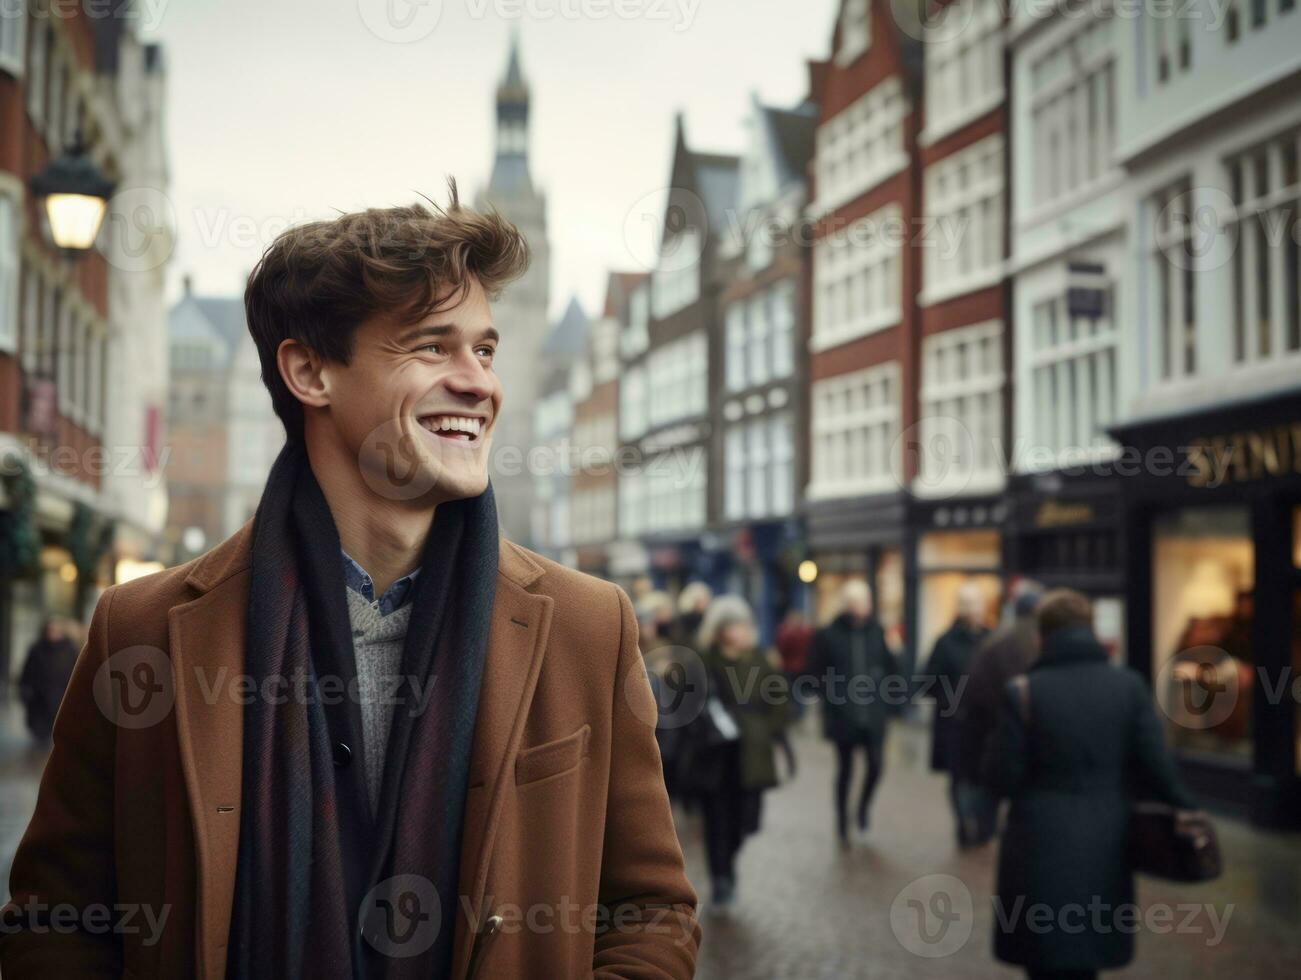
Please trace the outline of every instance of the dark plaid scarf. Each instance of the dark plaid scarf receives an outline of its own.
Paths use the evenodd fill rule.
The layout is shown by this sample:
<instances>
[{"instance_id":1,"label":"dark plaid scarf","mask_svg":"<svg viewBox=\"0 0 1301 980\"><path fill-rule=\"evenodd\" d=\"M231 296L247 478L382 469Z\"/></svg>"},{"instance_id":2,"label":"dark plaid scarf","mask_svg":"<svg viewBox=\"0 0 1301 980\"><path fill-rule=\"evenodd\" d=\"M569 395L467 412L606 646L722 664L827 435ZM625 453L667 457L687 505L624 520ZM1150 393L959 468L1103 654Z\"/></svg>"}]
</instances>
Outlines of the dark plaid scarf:
<instances>
[{"instance_id":1,"label":"dark plaid scarf","mask_svg":"<svg viewBox=\"0 0 1301 980\"><path fill-rule=\"evenodd\" d=\"M438 505L423 553L402 659L403 680L394 710L377 812L372 814L366 788L360 707L355 696L356 674L338 530L301 445L290 441L276 459L254 518L246 667L258 693L244 707L241 826L228 949L228 978L329 977L443 977L450 976L463 815L473 733L497 572L498 530L491 485L481 496Z\"/></svg>"}]
</instances>

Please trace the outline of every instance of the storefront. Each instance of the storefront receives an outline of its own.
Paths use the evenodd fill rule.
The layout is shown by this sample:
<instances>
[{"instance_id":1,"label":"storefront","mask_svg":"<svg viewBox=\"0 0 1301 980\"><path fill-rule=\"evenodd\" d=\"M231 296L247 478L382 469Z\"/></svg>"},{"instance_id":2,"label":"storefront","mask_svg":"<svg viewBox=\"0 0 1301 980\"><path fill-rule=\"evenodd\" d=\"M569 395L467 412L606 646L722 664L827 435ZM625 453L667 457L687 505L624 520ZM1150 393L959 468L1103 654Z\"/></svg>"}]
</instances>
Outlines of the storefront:
<instances>
[{"instance_id":1,"label":"storefront","mask_svg":"<svg viewBox=\"0 0 1301 980\"><path fill-rule=\"evenodd\" d=\"M775 643L776 628L789 608L802 608L802 587L798 577L798 567L803 551L802 531L798 520L793 519L747 523L733 528L729 535L730 546L728 552L731 560L725 591L743 596L755 611L761 644L767 647Z\"/></svg>"},{"instance_id":2,"label":"storefront","mask_svg":"<svg viewBox=\"0 0 1301 980\"><path fill-rule=\"evenodd\" d=\"M849 579L863 580L872 588L876 613L893 647L902 650L907 633L905 593L909 547L907 498L901 493L873 497L817 502L806 508L807 562L802 578L809 584L805 607L816 624L824 624L838 613L841 587Z\"/></svg>"},{"instance_id":3,"label":"storefront","mask_svg":"<svg viewBox=\"0 0 1301 980\"><path fill-rule=\"evenodd\" d=\"M1014 477L1009 487L1009 515L1004 537L1004 560L1007 577L1031 579L1046 588L1071 588L1088 594L1094 602L1096 631L1117 661L1124 661L1125 621L1124 540L1122 534L1122 504L1120 480L1107 463L1094 472L1032 474Z\"/></svg>"},{"instance_id":4,"label":"storefront","mask_svg":"<svg viewBox=\"0 0 1301 980\"><path fill-rule=\"evenodd\" d=\"M914 571L908 582L908 593L914 597L915 609L910 612L917 641L914 662L920 667L928 657L936 641L953 623L956 616L958 591L966 585L976 585L986 599L986 625L993 626L997 621L1002 591L1002 530L1008 511L1006 501L999 497L939 501L915 501L910 508L910 522L915 543Z\"/></svg>"},{"instance_id":5,"label":"storefront","mask_svg":"<svg viewBox=\"0 0 1301 980\"><path fill-rule=\"evenodd\" d=\"M1122 479L1124 562L1132 602L1127 627L1129 663L1150 678L1160 715L1190 787L1202 797L1246 812L1255 823L1281 827L1301 827L1301 714L1297 704L1301 666L1301 392L1284 396L1122 427L1113 432L1135 465Z\"/></svg>"}]
</instances>

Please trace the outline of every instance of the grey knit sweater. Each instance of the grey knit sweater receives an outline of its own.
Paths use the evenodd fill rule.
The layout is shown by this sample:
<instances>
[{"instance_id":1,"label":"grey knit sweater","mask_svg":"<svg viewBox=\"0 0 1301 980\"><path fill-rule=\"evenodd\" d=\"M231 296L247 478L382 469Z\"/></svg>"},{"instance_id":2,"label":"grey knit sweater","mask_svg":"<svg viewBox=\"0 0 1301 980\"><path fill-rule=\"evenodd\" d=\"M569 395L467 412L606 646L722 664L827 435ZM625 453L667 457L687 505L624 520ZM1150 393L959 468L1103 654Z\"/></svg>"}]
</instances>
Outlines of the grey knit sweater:
<instances>
[{"instance_id":1,"label":"grey knit sweater","mask_svg":"<svg viewBox=\"0 0 1301 980\"><path fill-rule=\"evenodd\" d=\"M346 590L357 671L364 744L365 761L372 811L377 807L394 705L394 695L401 670L402 653L413 604L409 601L386 615L381 615L377 604L368 602L364 595L348 587Z\"/></svg>"}]
</instances>

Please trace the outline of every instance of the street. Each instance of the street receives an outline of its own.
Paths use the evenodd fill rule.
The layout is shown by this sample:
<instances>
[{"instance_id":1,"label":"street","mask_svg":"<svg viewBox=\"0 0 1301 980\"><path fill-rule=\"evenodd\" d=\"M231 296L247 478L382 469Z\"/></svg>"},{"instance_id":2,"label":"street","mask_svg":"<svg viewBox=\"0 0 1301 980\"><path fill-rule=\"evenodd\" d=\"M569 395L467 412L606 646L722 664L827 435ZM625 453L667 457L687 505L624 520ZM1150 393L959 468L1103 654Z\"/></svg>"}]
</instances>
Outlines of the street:
<instances>
[{"instance_id":1,"label":"street","mask_svg":"<svg viewBox=\"0 0 1301 980\"><path fill-rule=\"evenodd\" d=\"M796 742L799 764L797 779L767 794L762 830L741 850L737 903L723 914L708 909L708 879L698 817L679 814L679 826L693 883L701 895L704 938L697 976L702 980L873 980L909 977L997 978L1022 975L991 956L991 929L995 919L991 895L997 844L964 854L954 844L945 780L927 771L928 735L908 724L896 723L889 736L886 771L874 802L868 839L844 854L835 843L832 797L834 754L816 733L816 716L806 718ZM1120 977L1227 977L1266 980L1301 975L1301 953L1294 940L1301 900L1301 836L1269 834L1232 819L1217 819L1226 873L1214 883L1187 887L1140 878L1139 899L1144 907L1170 906L1169 920L1137 935L1137 958ZM941 916L951 907L949 928L920 926L906 904L911 898ZM971 913L963 908L962 886L969 890ZM902 898L895 916L897 936L891 925L896 895ZM1216 921L1222 926L1221 941L1213 946ZM927 929L929 944L918 934Z\"/></svg>"},{"instance_id":2,"label":"street","mask_svg":"<svg viewBox=\"0 0 1301 980\"><path fill-rule=\"evenodd\" d=\"M887 746L887 769L874 804L868 839L844 853L834 843L832 806L833 752L816 734L816 718L806 718L796 739L799 775L766 796L763 829L742 849L737 903L725 912L710 911L699 816L677 812L691 879L701 896L704 937L697 976L702 980L879 980L914 976L992 978L1020 975L993 959L989 945L994 913L990 894L996 845L961 854L953 843L945 781L927 770L927 735L910 724L896 723ZM1217 821L1227 871L1221 879L1203 886L1178 886L1141 879L1140 898L1144 908L1169 907L1170 914L1139 936L1136 962L1120 975L1134 977L1227 977L1264 980L1301 975L1301 953L1293 938L1301 907L1301 837L1267 833L1222 817ZM7 883L10 862L34 802L44 754L29 745L18 708L8 703L0 708L0 867ZM930 923L919 921L915 909L928 910L940 918Z\"/></svg>"}]
</instances>

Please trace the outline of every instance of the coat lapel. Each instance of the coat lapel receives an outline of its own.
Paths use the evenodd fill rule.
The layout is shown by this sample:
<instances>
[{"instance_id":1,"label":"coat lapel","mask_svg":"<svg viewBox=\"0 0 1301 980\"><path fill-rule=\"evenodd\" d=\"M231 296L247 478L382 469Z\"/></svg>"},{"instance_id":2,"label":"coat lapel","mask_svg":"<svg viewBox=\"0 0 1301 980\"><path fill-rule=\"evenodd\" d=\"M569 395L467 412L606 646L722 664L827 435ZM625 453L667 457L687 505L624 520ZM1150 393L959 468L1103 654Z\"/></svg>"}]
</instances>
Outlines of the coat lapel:
<instances>
[{"instance_id":1,"label":"coat lapel","mask_svg":"<svg viewBox=\"0 0 1301 980\"><path fill-rule=\"evenodd\" d=\"M513 766L545 653L550 627L553 599L526 591L542 574L542 568L513 544L503 540L500 547L498 585L494 601L470 765L471 785L482 781L482 792L487 794L487 810L484 820L467 821L463 831L458 893L468 902L468 909L475 917L472 923L458 917L453 956L453 977L465 976L473 946L474 932L492 910L481 908L501 808L507 793L513 788Z\"/></svg>"},{"instance_id":2,"label":"coat lapel","mask_svg":"<svg viewBox=\"0 0 1301 980\"><path fill-rule=\"evenodd\" d=\"M240 822L243 709L233 685L244 669L252 521L195 563L185 582L199 594L168 611L170 653L175 686L178 741L195 842L196 878L197 973L201 980L218 980L225 975L227 937L235 879ZM552 614L552 598L527 591L544 570L524 552L503 539L500 544L498 577L470 765L472 783L482 780L488 803L486 819L468 824L463 831L459 890L479 917L500 808L513 780L513 765L545 652ZM464 975L474 936L460 922L454 948L454 975Z\"/></svg>"}]
</instances>

